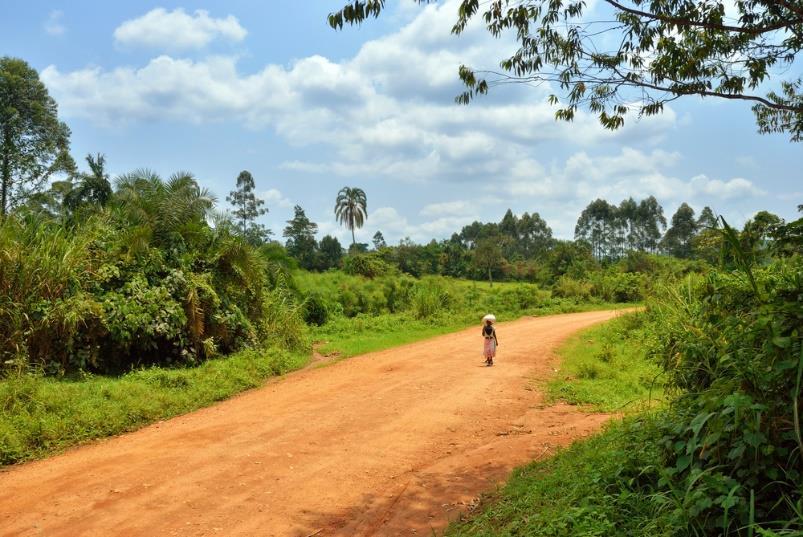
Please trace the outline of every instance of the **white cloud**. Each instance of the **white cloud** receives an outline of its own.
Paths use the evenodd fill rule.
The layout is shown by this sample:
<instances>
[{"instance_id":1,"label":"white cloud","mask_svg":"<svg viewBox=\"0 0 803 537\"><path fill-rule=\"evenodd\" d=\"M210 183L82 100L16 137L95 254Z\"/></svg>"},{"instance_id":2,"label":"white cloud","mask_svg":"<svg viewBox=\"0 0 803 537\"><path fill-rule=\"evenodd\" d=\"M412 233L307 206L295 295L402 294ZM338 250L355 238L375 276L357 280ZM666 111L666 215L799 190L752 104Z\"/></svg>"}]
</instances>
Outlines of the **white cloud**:
<instances>
[{"instance_id":1,"label":"white cloud","mask_svg":"<svg viewBox=\"0 0 803 537\"><path fill-rule=\"evenodd\" d=\"M452 201L429 204L422 208L420 212L421 216L459 216L471 212L475 212L474 204L461 200Z\"/></svg>"},{"instance_id":2,"label":"white cloud","mask_svg":"<svg viewBox=\"0 0 803 537\"><path fill-rule=\"evenodd\" d=\"M293 202L282 194L278 189L273 188L263 192L259 195L260 199L264 200L269 209L273 207L289 208L294 206Z\"/></svg>"},{"instance_id":3,"label":"white cloud","mask_svg":"<svg viewBox=\"0 0 803 537\"><path fill-rule=\"evenodd\" d=\"M691 179L691 188L698 194L705 194L720 199L730 199L738 197L753 196L762 196L767 193L753 185L749 180L740 177L724 181L717 179L710 179L704 175L699 175Z\"/></svg>"},{"instance_id":4,"label":"white cloud","mask_svg":"<svg viewBox=\"0 0 803 537\"><path fill-rule=\"evenodd\" d=\"M54 10L49 13L48 18L44 24L44 29L46 33L52 36L61 36L66 32L66 28L62 22L64 13L60 10Z\"/></svg>"},{"instance_id":5,"label":"white cloud","mask_svg":"<svg viewBox=\"0 0 803 537\"><path fill-rule=\"evenodd\" d=\"M120 26L114 36L120 44L171 47L174 52L156 56L143 65L105 69L92 66L66 73L51 65L40 73L64 114L112 126L122 123L154 120L193 123L234 122L256 130L272 129L289 144L313 148L304 156L280 163L280 168L311 175L333 175L358 180L471 183L471 192L483 193L481 208L461 200L434 202L419 209L424 222L411 222L393 207L381 207L370 214L366 228L356 234L365 243L378 228L389 238L409 236L417 240L447 235L488 212L488 202L536 207L560 236L570 236L578 213L592 198L603 197L614 203L629 196L641 198L651 195L669 203L700 199L726 200L763 193L745 177L717 178L675 172L683 157L677 152L653 149L681 120L669 106L663 114L638 121L631 117L624 128L612 133L602 128L592 114L579 112L571 124L554 121L554 109L544 99L550 88L502 88L466 107L454 105L452 97L462 89L456 75L458 65L492 66L511 49L511 40L491 38L480 24L457 39L449 34L457 3L449 0L414 10L415 15L400 31L365 43L354 57L336 61L318 55L302 58L286 65L269 64L245 73L234 56L183 57L174 50L204 47L216 38L241 41L246 33L235 18L213 19L205 12L166 11L160 8ZM293 203L276 189L263 193L269 207L290 208ZM558 146L574 148L570 156L553 157L551 149ZM615 154L598 154L608 141L622 147ZM321 221L321 232L344 233L341 229Z\"/></svg>"},{"instance_id":6,"label":"white cloud","mask_svg":"<svg viewBox=\"0 0 803 537\"><path fill-rule=\"evenodd\" d=\"M220 38L236 42L242 41L248 33L240 24L237 18L231 15L224 18L212 18L206 10L196 10L192 15L179 8L169 12L163 8L156 8L140 17L123 22L114 32L116 43L127 46L139 46L167 50L179 50L203 48L215 39Z\"/></svg>"}]
</instances>

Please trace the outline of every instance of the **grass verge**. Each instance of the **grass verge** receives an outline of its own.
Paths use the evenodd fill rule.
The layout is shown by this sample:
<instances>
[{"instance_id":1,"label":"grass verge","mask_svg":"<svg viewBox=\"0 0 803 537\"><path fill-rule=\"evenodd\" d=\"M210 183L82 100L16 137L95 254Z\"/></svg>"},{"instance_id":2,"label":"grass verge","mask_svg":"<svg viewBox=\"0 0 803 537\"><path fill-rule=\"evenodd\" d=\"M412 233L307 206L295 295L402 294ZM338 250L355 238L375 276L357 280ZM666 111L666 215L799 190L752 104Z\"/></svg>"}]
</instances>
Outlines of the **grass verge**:
<instances>
[{"instance_id":1,"label":"grass verge","mask_svg":"<svg viewBox=\"0 0 803 537\"><path fill-rule=\"evenodd\" d=\"M134 371L119 377L84 376L76 379L58 379L28 374L9 377L0 381L0 463L5 465L43 457L92 439L110 436L137 429L147 424L204 407L247 389L259 386L268 378L303 366L309 359L308 355L272 349L268 350L248 350L223 358L210 360L194 368L170 369L156 367Z\"/></svg>"},{"instance_id":2,"label":"grass verge","mask_svg":"<svg viewBox=\"0 0 803 537\"><path fill-rule=\"evenodd\" d=\"M583 405L589 410L597 412L630 412L645 409L663 401L662 370L659 365L646 357L641 343L646 336L643 324L644 313L638 312L619 317L609 322L583 331L571 337L558 351L561 361L557 376L546 385L547 400L551 402L562 401L575 405Z\"/></svg>"}]
</instances>

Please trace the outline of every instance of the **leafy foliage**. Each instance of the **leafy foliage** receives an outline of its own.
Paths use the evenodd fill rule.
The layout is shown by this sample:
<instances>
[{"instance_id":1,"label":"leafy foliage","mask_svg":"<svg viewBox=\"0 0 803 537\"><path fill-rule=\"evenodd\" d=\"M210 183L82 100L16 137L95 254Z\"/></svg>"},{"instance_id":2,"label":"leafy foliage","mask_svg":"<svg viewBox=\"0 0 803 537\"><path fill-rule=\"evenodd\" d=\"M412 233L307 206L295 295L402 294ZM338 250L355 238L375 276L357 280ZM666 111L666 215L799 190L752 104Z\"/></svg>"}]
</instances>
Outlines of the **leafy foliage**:
<instances>
[{"instance_id":1,"label":"leafy foliage","mask_svg":"<svg viewBox=\"0 0 803 537\"><path fill-rule=\"evenodd\" d=\"M596 20L588 20L586 2L571 0L496 0L485 4L477 0L461 0L452 33L461 34L472 19L482 18L489 33L497 37L506 32L514 33L520 48L500 62L503 72L477 72L466 66L459 67L459 76L468 89L456 99L465 104L497 85L512 83L539 85L546 83L560 91L550 96L551 103L561 105L555 117L571 122L581 106L596 114L604 128L619 129L626 115L633 110L640 116L662 113L665 104L684 96L695 95L751 102L760 132L787 132L793 141L803 140L803 81L791 69L803 44L803 8L794 0L747 0L731 3L736 13L730 19L724 1L666 0L604 0L608 11ZM379 16L385 0L350 0L342 10L329 14L329 25L340 29L345 24L358 24L371 16ZM775 86L764 96L758 95L758 88L773 82Z\"/></svg>"},{"instance_id":2,"label":"leafy foliage","mask_svg":"<svg viewBox=\"0 0 803 537\"><path fill-rule=\"evenodd\" d=\"M68 373L77 371L122 372L144 364L192 364L220 353L228 353L259 342L272 342L294 350L306 346L305 330L291 286L287 287L281 266L243 240L225 220L210 228L206 220L215 200L186 173L175 174L167 181L144 169L121 177L106 207L64 226L60 220L41 212L23 211L7 217L0 225L0 360L10 369L38 368L48 373Z\"/></svg>"},{"instance_id":3,"label":"leafy foliage","mask_svg":"<svg viewBox=\"0 0 803 537\"><path fill-rule=\"evenodd\" d=\"M338 193L334 210L336 219L339 223L344 224L352 233L353 245L356 244L354 233L355 228L361 228L367 216L367 199L364 191L360 188L344 187Z\"/></svg>"},{"instance_id":4,"label":"leafy foliage","mask_svg":"<svg viewBox=\"0 0 803 537\"><path fill-rule=\"evenodd\" d=\"M254 192L255 188L255 181L250 172L244 170L237 176L236 189L225 199L235 207L234 216L239 222L241 235L254 244L259 245L266 241L270 234L269 230L256 222L256 218L267 213L268 209L264 205L264 200L257 198Z\"/></svg>"},{"instance_id":5,"label":"leafy foliage","mask_svg":"<svg viewBox=\"0 0 803 537\"><path fill-rule=\"evenodd\" d=\"M50 96L45 86L40 80L37 72L22 60L5 56L0 58L0 217L5 217L9 209L23 202L31 192L39 191L53 173L74 171L75 165L68 152L70 131L66 124L58 120L56 103Z\"/></svg>"}]
</instances>

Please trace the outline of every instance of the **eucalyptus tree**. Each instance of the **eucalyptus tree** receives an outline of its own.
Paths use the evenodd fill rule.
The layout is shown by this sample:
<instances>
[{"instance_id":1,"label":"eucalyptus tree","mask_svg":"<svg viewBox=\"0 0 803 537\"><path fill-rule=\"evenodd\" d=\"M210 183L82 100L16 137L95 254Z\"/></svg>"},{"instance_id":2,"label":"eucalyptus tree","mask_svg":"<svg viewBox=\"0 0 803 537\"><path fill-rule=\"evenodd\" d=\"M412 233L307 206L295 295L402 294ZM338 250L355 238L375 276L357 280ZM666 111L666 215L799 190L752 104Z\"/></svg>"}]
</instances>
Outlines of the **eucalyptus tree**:
<instances>
[{"instance_id":1,"label":"eucalyptus tree","mask_svg":"<svg viewBox=\"0 0 803 537\"><path fill-rule=\"evenodd\" d=\"M519 246L522 256L526 259L532 259L544 255L551 246L553 241L552 230L536 211L531 214L525 212L518 220L517 229L519 240Z\"/></svg>"},{"instance_id":2,"label":"eucalyptus tree","mask_svg":"<svg viewBox=\"0 0 803 537\"><path fill-rule=\"evenodd\" d=\"M500 84L523 84L555 88L549 102L558 106L556 118L571 121L581 106L597 116L604 128L619 129L630 111L640 116L662 113L665 104L685 96L712 97L751 103L760 133L779 132L788 134L793 141L803 140L803 79L795 67L803 42L803 6L799 0L742 0L730 3L723 0L603 0L598 16L590 17L586 2L575 0L461 0L452 33L461 34L473 18L481 19L490 33L497 37L507 32L515 34L519 49L500 61L501 70L480 72L461 65L457 73L467 90L456 98L462 104ZM380 15L386 0L349 0L344 8L329 15L329 25L336 29ZM421 4L439 0L416 0Z\"/></svg>"},{"instance_id":3,"label":"eucalyptus tree","mask_svg":"<svg viewBox=\"0 0 803 537\"><path fill-rule=\"evenodd\" d=\"M622 201L618 207L617 212L619 227L619 241L623 255L625 250L634 250L637 246L638 212L638 204L631 196L627 199Z\"/></svg>"},{"instance_id":4,"label":"eucalyptus tree","mask_svg":"<svg viewBox=\"0 0 803 537\"><path fill-rule=\"evenodd\" d=\"M715 229L719 227L719 223L717 217L709 206L705 206L697 220L697 226L699 230L706 229Z\"/></svg>"},{"instance_id":5,"label":"eucalyptus tree","mask_svg":"<svg viewBox=\"0 0 803 537\"><path fill-rule=\"evenodd\" d=\"M57 104L39 78L38 73L23 60L4 56L0 60L0 218L4 217L9 209L20 203L30 194L41 190L53 174L60 172L73 173L76 166L69 154L69 130L65 123L58 120Z\"/></svg>"},{"instance_id":6,"label":"eucalyptus tree","mask_svg":"<svg viewBox=\"0 0 803 537\"><path fill-rule=\"evenodd\" d=\"M676 257L685 258L690 258L692 255L692 241L698 230L697 222L696 221L694 211L688 204L683 202L672 217L670 226L661 242L661 247L663 251Z\"/></svg>"},{"instance_id":7,"label":"eucalyptus tree","mask_svg":"<svg viewBox=\"0 0 803 537\"><path fill-rule=\"evenodd\" d=\"M637 213L638 230L637 235L638 248L643 251L655 252L662 235L662 231L666 229L667 221L664 215L663 208L654 196L650 196L639 202Z\"/></svg>"},{"instance_id":8,"label":"eucalyptus tree","mask_svg":"<svg viewBox=\"0 0 803 537\"><path fill-rule=\"evenodd\" d=\"M379 250L388 246L383 235L379 229L373 236L372 241L375 250Z\"/></svg>"},{"instance_id":9,"label":"eucalyptus tree","mask_svg":"<svg viewBox=\"0 0 803 537\"><path fill-rule=\"evenodd\" d=\"M575 240L586 240L592 247L592 251L596 259L600 260L614 255L616 221L616 206L609 204L606 200L598 199L591 202L583 211L578 219L575 229Z\"/></svg>"},{"instance_id":10,"label":"eucalyptus tree","mask_svg":"<svg viewBox=\"0 0 803 537\"><path fill-rule=\"evenodd\" d=\"M248 241L257 245L262 244L270 236L270 231L255 221L258 217L267 213L268 209L264 205L264 200L258 198L255 194L255 181L250 171L244 170L237 176L236 187L225 199L235 207L234 214L240 225L240 233Z\"/></svg>"},{"instance_id":11,"label":"eucalyptus tree","mask_svg":"<svg viewBox=\"0 0 803 537\"><path fill-rule=\"evenodd\" d=\"M355 228L361 228L367 218L367 199L364 191L360 188L344 187L339 191L337 196L334 210L336 218L340 224L344 224L352 232L352 247L356 248L356 242L354 232Z\"/></svg>"},{"instance_id":12,"label":"eucalyptus tree","mask_svg":"<svg viewBox=\"0 0 803 537\"><path fill-rule=\"evenodd\" d=\"M315 235L318 229L318 225L310 220L306 215L302 207L296 205L294 208L294 216L291 220L287 221L287 225L283 232L283 236L287 239L286 244L287 252L293 257L299 261L300 266L306 269L313 269L316 265L316 259L318 251L318 245L315 239Z\"/></svg>"}]
</instances>

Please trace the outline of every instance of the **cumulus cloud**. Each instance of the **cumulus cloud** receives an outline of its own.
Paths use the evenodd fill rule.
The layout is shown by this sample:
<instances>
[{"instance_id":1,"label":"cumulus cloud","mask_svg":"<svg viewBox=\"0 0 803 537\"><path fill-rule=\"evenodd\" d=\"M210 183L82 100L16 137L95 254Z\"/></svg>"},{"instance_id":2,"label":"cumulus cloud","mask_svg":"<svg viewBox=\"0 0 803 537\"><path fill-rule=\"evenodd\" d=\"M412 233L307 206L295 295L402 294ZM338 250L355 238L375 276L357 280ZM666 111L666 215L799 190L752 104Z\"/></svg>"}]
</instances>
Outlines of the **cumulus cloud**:
<instances>
[{"instance_id":1,"label":"cumulus cloud","mask_svg":"<svg viewBox=\"0 0 803 537\"><path fill-rule=\"evenodd\" d=\"M600 198L616 203L629 197L639 200L653 195L666 207L676 206L685 201L721 207L729 201L742 198L762 196L767 193L745 178L735 177L727 179L711 178L704 174L684 177L673 169L681 162L681 154L658 149L647 152L624 146L617 155L594 155L581 151L571 155L562 162L545 168L535 161L520 161L509 178L488 188L504 192L507 199L523 203L527 201L542 208L542 212L559 236L570 237L576 219L582 208L594 199Z\"/></svg>"},{"instance_id":2,"label":"cumulus cloud","mask_svg":"<svg viewBox=\"0 0 803 537\"><path fill-rule=\"evenodd\" d=\"M273 188L263 192L259 196L260 199L264 200L269 209L273 207L289 208L294 206L293 202L282 194L278 189Z\"/></svg>"},{"instance_id":3,"label":"cumulus cloud","mask_svg":"<svg viewBox=\"0 0 803 537\"><path fill-rule=\"evenodd\" d=\"M393 207L381 207L369 213L366 228L381 230L386 238L392 242L394 238L403 238L408 237L417 242L427 242L434 237L442 237L447 236L479 218L475 212L465 212L459 215L442 215L437 218L416 223L412 223ZM362 230L360 234L364 240L373 235L373 231Z\"/></svg>"},{"instance_id":4,"label":"cumulus cloud","mask_svg":"<svg viewBox=\"0 0 803 537\"><path fill-rule=\"evenodd\" d=\"M179 50L203 48L215 39L220 38L236 42L243 40L248 33L240 24L237 18L231 15L224 18L212 18L206 10L196 10L192 15L180 8L170 11L163 8L155 8L143 16L123 22L114 32L115 41L119 44L127 46L139 46L167 50Z\"/></svg>"},{"instance_id":5,"label":"cumulus cloud","mask_svg":"<svg viewBox=\"0 0 803 537\"><path fill-rule=\"evenodd\" d=\"M170 48L170 54L159 54L143 65L106 69L92 66L65 73L54 65L42 70L41 77L59 103L62 114L108 125L153 120L193 123L234 122L255 130L273 130L289 144L316 149L279 164L282 169L308 174L409 182L471 183L472 192L483 193L483 206L525 204L539 209L561 236L570 236L578 211L596 196L615 201L631 196L638 198L654 195L662 201L690 201L696 196L718 200L758 195L763 192L744 177L710 178L704 175L684 176L674 171L683 158L679 153L654 148L680 121L670 106L660 115L630 122L614 133L601 128L594 116L580 111L572 124L554 121L554 108L544 100L549 88L502 88L464 108L453 103L453 97L462 89L456 75L458 65L493 66L514 47L510 39L492 39L479 23L458 39L449 34L458 2L449 0L419 8L399 31L365 43L353 57L337 61L316 54L284 65L269 64L247 73L242 70L236 57L216 55L188 58L175 50L200 48L219 38L240 42L247 34L234 16L215 20L207 12L157 9L121 25L114 33L118 44ZM419 241L448 234L480 217L480 209L463 200L447 200L422 205L417 216L426 221L413 223L392 207L382 207L369 214L369 228L358 233L364 242L379 228L388 238L409 236ZM263 193L269 207L289 208L293 203L276 189ZM559 158L549 152L554 146L571 147L573 154ZM598 154L605 142L616 142L621 148L613 154ZM321 232L341 233L339 229L321 222Z\"/></svg>"},{"instance_id":6,"label":"cumulus cloud","mask_svg":"<svg viewBox=\"0 0 803 537\"><path fill-rule=\"evenodd\" d=\"M66 28L62 22L64 14L62 10L54 10L49 13L49 15L44 25L44 29L46 33L52 36L61 36L66 32Z\"/></svg>"},{"instance_id":7,"label":"cumulus cloud","mask_svg":"<svg viewBox=\"0 0 803 537\"><path fill-rule=\"evenodd\" d=\"M476 211L476 209L472 203L461 200L457 200L455 201L444 202L429 204L423 207L419 213L423 216L443 216L447 215L456 216L464 215L467 213Z\"/></svg>"}]
</instances>

